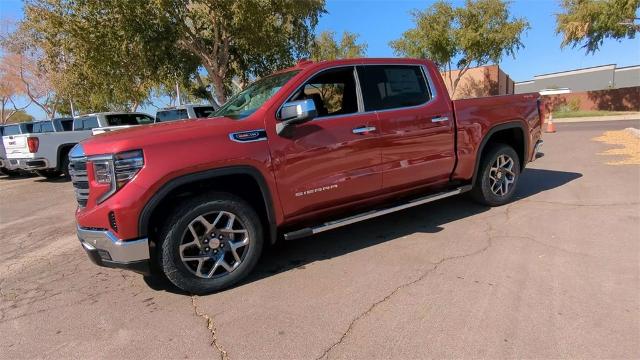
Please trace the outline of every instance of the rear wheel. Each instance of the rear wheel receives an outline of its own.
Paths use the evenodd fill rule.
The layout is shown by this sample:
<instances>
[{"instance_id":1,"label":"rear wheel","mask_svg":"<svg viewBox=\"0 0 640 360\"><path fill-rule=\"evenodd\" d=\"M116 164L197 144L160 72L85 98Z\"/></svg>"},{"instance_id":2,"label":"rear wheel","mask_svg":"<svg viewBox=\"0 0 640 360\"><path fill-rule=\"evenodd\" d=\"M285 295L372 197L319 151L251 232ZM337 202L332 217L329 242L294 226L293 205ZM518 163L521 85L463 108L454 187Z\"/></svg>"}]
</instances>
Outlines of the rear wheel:
<instances>
[{"instance_id":1,"label":"rear wheel","mask_svg":"<svg viewBox=\"0 0 640 360\"><path fill-rule=\"evenodd\" d=\"M69 161L68 154L64 154L64 156L62 156L60 168L63 176L67 181L71 180L71 177L69 171Z\"/></svg>"},{"instance_id":2,"label":"rear wheel","mask_svg":"<svg viewBox=\"0 0 640 360\"><path fill-rule=\"evenodd\" d=\"M243 200L228 193L210 193L191 200L178 208L170 218L161 232L156 261L163 274L176 286L186 291L196 294L210 293L229 287L246 277L256 265L263 247L263 237L260 219L253 209Z\"/></svg>"},{"instance_id":3,"label":"rear wheel","mask_svg":"<svg viewBox=\"0 0 640 360\"><path fill-rule=\"evenodd\" d=\"M471 194L476 201L482 204L490 206L499 206L508 203L514 195L520 174L520 165L518 155L512 147L504 144L496 144L491 146L482 158L477 179Z\"/></svg>"}]
</instances>

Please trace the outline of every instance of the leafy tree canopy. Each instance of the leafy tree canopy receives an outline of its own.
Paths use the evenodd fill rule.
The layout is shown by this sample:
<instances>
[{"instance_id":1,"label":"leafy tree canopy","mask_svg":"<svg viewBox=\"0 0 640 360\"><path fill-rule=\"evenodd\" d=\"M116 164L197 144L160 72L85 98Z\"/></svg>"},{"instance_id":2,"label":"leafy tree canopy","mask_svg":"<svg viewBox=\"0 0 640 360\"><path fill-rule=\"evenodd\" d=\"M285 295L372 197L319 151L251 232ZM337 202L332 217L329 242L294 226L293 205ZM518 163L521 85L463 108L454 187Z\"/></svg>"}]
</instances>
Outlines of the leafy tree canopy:
<instances>
[{"instance_id":1,"label":"leafy tree canopy","mask_svg":"<svg viewBox=\"0 0 640 360\"><path fill-rule=\"evenodd\" d=\"M607 38L619 40L626 38L632 39L640 29L640 26L634 24L636 13L640 7L640 0L562 0L561 5L563 12L556 15L556 33L563 35L562 47L568 46L585 48L587 53L595 53Z\"/></svg>"},{"instance_id":2,"label":"leafy tree canopy","mask_svg":"<svg viewBox=\"0 0 640 360\"><path fill-rule=\"evenodd\" d=\"M523 33L529 26L527 20L520 18L511 18L507 2L500 0L466 0L463 7L455 8L448 1L440 0L433 4L425 10L413 12L415 27L405 32L401 38L390 43L397 55L420 58L428 58L437 63L441 70L449 72L450 85L453 93L462 77L470 67L499 62L504 55L515 56L516 51L524 46L520 39ZM453 62L459 70L454 80L451 75Z\"/></svg>"},{"instance_id":3,"label":"leafy tree canopy","mask_svg":"<svg viewBox=\"0 0 640 360\"><path fill-rule=\"evenodd\" d=\"M343 32L340 41L336 41L335 36L336 36L335 32L329 31L324 31L316 36L311 46L310 58L315 61L330 60L362 57L366 56L367 44L365 43L358 43L358 34L347 32Z\"/></svg>"}]
</instances>

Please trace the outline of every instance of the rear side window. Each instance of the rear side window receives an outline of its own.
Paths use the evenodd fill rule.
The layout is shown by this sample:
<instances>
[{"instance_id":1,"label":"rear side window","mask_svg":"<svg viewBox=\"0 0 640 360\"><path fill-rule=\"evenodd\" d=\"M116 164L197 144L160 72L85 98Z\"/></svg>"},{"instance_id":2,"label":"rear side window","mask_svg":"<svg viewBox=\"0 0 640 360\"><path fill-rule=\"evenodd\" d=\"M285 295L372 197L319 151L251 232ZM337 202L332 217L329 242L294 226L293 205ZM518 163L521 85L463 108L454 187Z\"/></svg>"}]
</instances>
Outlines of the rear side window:
<instances>
[{"instance_id":1,"label":"rear side window","mask_svg":"<svg viewBox=\"0 0 640 360\"><path fill-rule=\"evenodd\" d=\"M73 126L75 130L90 130L99 126L97 117L93 116L89 116L91 117L83 117L75 118L74 120L74 124Z\"/></svg>"},{"instance_id":2,"label":"rear side window","mask_svg":"<svg viewBox=\"0 0 640 360\"><path fill-rule=\"evenodd\" d=\"M73 119L64 119L59 121L62 128L62 131L72 131L73 125Z\"/></svg>"},{"instance_id":3,"label":"rear side window","mask_svg":"<svg viewBox=\"0 0 640 360\"><path fill-rule=\"evenodd\" d=\"M194 107L194 112L197 118L200 118L211 117L212 115L215 111L213 107L207 106L203 106L205 107Z\"/></svg>"},{"instance_id":4,"label":"rear side window","mask_svg":"<svg viewBox=\"0 0 640 360\"><path fill-rule=\"evenodd\" d=\"M114 115L106 115L107 122L109 126L139 125L150 124L154 122L153 118L149 116L140 114L118 114Z\"/></svg>"},{"instance_id":5,"label":"rear side window","mask_svg":"<svg viewBox=\"0 0 640 360\"><path fill-rule=\"evenodd\" d=\"M41 122L37 123L34 123L32 133L43 133L52 132L54 131L53 124L50 122Z\"/></svg>"},{"instance_id":6,"label":"rear side window","mask_svg":"<svg viewBox=\"0 0 640 360\"><path fill-rule=\"evenodd\" d=\"M177 109L173 110L169 110L157 111L156 118L157 122L173 121L178 120L188 119L188 114L186 109ZM197 108L193 110L198 114L198 110ZM200 117L206 117L204 116L197 116Z\"/></svg>"},{"instance_id":7,"label":"rear side window","mask_svg":"<svg viewBox=\"0 0 640 360\"><path fill-rule=\"evenodd\" d=\"M431 98L424 75L420 66L406 65L374 65L370 66L358 66L358 75L362 90L365 110L370 111L390 109L414 106L424 104Z\"/></svg>"},{"instance_id":8,"label":"rear side window","mask_svg":"<svg viewBox=\"0 0 640 360\"><path fill-rule=\"evenodd\" d=\"M19 125L9 125L4 128L4 135L2 136L8 136L21 134L20 128Z\"/></svg>"}]
</instances>

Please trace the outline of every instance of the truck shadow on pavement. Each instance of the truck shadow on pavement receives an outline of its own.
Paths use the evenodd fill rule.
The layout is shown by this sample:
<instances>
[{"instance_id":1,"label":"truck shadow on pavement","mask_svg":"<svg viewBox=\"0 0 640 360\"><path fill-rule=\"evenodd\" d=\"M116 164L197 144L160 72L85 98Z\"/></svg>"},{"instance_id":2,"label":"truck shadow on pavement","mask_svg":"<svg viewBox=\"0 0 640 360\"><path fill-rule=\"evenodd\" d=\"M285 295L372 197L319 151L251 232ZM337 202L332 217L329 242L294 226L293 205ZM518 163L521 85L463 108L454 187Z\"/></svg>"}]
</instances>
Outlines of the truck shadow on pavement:
<instances>
[{"instance_id":1,"label":"truck shadow on pavement","mask_svg":"<svg viewBox=\"0 0 640 360\"><path fill-rule=\"evenodd\" d=\"M305 268L307 264L340 256L416 233L437 233L444 229L442 225L488 211L489 207L479 205L471 201L468 196L463 195L438 201L341 228L315 236L290 242L282 241L278 246L265 248L261 259L251 275L236 286L240 286L287 271ZM579 173L539 169L526 169L521 178L513 201L518 201L542 192L560 187L583 176ZM148 285L154 289L184 294L185 293L164 281L144 278Z\"/></svg>"}]
</instances>

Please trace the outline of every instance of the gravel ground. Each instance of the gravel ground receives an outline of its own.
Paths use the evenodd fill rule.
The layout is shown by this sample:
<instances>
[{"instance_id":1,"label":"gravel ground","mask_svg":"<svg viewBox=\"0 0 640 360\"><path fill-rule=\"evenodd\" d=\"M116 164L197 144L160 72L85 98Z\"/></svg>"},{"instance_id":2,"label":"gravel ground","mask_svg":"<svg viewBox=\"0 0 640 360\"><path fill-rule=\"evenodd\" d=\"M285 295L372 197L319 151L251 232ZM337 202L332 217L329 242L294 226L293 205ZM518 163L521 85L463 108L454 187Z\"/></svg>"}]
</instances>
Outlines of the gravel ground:
<instances>
[{"instance_id":1,"label":"gravel ground","mask_svg":"<svg viewBox=\"0 0 640 360\"><path fill-rule=\"evenodd\" d=\"M238 287L210 296L193 297L130 272L96 267L89 261L74 235L74 198L70 184L33 178L0 179L0 350L0 358L228 358L233 359L410 358L637 358L640 353L640 166L606 164L617 157L600 155L616 146L591 140L607 132L640 127L638 121L606 122L557 124L558 132L545 135L545 156L530 165L521 178L516 201L509 205L490 209L475 205L463 197L449 199L294 242L266 252L254 275Z\"/></svg>"}]
</instances>

